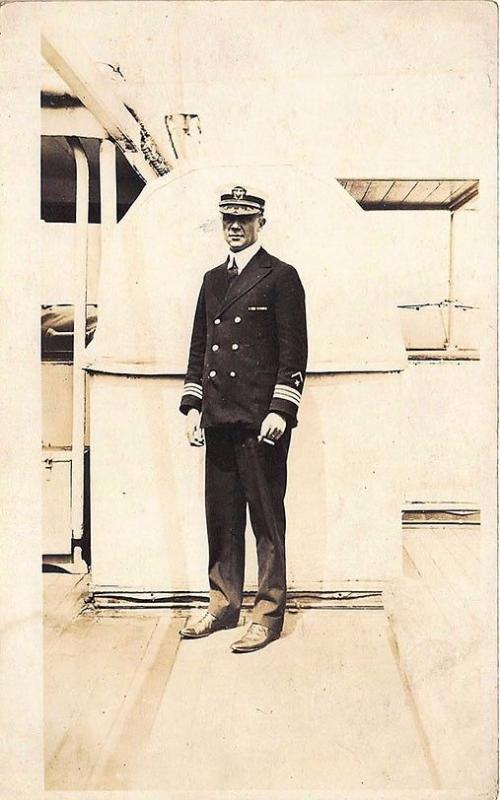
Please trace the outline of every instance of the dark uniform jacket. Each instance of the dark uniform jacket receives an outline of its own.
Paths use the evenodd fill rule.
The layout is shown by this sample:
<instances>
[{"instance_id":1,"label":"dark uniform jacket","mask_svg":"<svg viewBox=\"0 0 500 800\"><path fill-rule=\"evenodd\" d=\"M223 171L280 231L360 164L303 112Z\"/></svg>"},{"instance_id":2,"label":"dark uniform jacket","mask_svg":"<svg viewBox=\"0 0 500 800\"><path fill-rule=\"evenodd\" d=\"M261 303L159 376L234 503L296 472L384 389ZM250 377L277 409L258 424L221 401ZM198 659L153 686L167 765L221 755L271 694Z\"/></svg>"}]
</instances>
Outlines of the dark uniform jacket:
<instances>
[{"instance_id":1,"label":"dark uniform jacket","mask_svg":"<svg viewBox=\"0 0 500 800\"><path fill-rule=\"evenodd\" d=\"M304 290L297 271L261 248L237 277L229 283L227 261L206 273L198 298L193 327L188 366L180 408L184 414L194 407L202 412L201 425L205 428L229 424L240 424L258 429L267 413L273 411L283 415L292 427L297 424L297 415L304 383L307 358L307 338Z\"/></svg>"}]
</instances>

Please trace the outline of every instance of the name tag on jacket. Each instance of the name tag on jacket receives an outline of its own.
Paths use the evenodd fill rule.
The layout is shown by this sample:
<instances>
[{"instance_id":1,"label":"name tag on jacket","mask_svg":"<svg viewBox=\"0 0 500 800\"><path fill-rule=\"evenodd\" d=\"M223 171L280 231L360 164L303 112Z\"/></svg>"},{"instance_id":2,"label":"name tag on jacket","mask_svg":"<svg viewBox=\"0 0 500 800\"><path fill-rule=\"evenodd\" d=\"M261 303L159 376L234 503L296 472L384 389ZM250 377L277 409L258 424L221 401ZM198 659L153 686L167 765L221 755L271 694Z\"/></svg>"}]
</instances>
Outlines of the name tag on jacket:
<instances>
[{"instance_id":1,"label":"name tag on jacket","mask_svg":"<svg viewBox=\"0 0 500 800\"><path fill-rule=\"evenodd\" d=\"M266 311L268 310L268 306L249 306L247 310L250 311L256 312L257 311Z\"/></svg>"}]
</instances>

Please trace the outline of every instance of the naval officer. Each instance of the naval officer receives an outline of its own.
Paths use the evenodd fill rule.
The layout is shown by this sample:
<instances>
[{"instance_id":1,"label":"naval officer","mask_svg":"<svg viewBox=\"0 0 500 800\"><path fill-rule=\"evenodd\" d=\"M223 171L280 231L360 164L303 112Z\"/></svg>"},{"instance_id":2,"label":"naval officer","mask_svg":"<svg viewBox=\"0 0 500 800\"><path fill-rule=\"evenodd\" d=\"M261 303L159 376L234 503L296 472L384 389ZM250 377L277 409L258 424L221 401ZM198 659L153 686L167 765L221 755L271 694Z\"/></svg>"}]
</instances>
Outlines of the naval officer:
<instances>
[{"instance_id":1,"label":"naval officer","mask_svg":"<svg viewBox=\"0 0 500 800\"><path fill-rule=\"evenodd\" d=\"M223 233L230 250L224 263L205 273L195 312L187 371L180 408L187 418L187 439L192 446L206 445L205 476L205 502L209 552L210 603L205 617L181 630L182 638L200 638L237 625L243 594L246 514L247 506L256 542L258 567L258 587L249 628L241 639L232 644L233 652L241 653L260 649L281 635L286 603L285 518L284 500L287 476L287 456L303 390L307 356L307 337L304 289L296 269L265 251L258 238L265 221L265 201L239 185L219 198Z\"/></svg>"}]
</instances>

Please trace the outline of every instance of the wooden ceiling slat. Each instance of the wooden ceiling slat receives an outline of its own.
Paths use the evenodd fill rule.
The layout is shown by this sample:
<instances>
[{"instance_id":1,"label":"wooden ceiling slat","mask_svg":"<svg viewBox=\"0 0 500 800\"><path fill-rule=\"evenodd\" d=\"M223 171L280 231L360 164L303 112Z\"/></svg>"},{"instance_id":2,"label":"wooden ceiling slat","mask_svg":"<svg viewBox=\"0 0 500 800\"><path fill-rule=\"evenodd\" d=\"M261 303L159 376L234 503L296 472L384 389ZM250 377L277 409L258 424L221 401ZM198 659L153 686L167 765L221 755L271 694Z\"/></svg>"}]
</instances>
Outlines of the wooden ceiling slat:
<instances>
[{"instance_id":1,"label":"wooden ceiling slat","mask_svg":"<svg viewBox=\"0 0 500 800\"><path fill-rule=\"evenodd\" d=\"M358 202L362 200L366 193L371 182L367 180L354 180L351 187L350 192L351 196Z\"/></svg>"},{"instance_id":2,"label":"wooden ceiling slat","mask_svg":"<svg viewBox=\"0 0 500 800\"><path fill-rule=\"evenodd\" d=\"M435 180L417 180L413 188L405 198L405 202L413 204L423 202L432 191L437 188L440 182Z\"/></svg>"},{"instance_id":3,"label":"wooden ceiling slat","mask_svg":"<svg viewBox=\"0 0 500 800\"><path fill-rule=\"evenodd\" d=\"M395 180L389 191L383 199L383 203L401 203L409 192L415 185L416 181L400 180Z\"/></svg>"},{"instance_id":4,"label":"wooden ceiling slat","mask_svg":"<svg viewBox=\"0 0 500 800\"><path fill-rule=\"evenodd\" d=\"M369 180L365 183L367 183L366 189L361 200L361 202L362 204L371 186L372 182L373 181Z\"/></svg>"},{"instance_id":5,"label":"wooden ceiling slat","mask_svg":"<svg viewBox=\"0 0 500 800\"><path fill-rule=\"evenodd\" d=\"M439 208L453 210L474 197L479 191L479 179L462 180L434 179L403 179L399 180L377 179L355 180L339 179L340 183L363 208L368 210L385 209L434 209Z\"/></svg>"},{"instance_id":6,"label":"wooden ceiling slat","mask_svg":"<svg viewBox=\"0 0 500 800\"><path fill-rule=\"evenodd\" d=\"M386 198L392 189L394 185L395 181L391 181L389 187L386 192L382 197L382 202L384 202Z\"/></svg>"},{"instance_id":7,"label":"wooden ceiling slat","mask_svg":"<svg viewBox=\"0 0 500 800\"><path fill-rule=\"evenodd\" d=\"M460 181L456 181L442 180L436 189L430 193L426 199L426 203L434 205L439 204L445 205L450 195L458 189L461 183Z\"/></svg>"},{"instance_id":8,"label":"wooden ceiling slat","mask_svg":"<svg viewBox=\"0 0 500 800\"><path fill-rule=\"evenodd\" d=\"M416 186L417 186L418 182L417 180L413 181L404 181L407 185L407 190L402 198L402 203L406 203L408 197Z\"/></svg>"},{"instance_id":9,"label":"wooden ceiling slat","mask_svg":"<svg viewBox=\"0 0 500 800\"><path fill-rule=\"evenodd\" d=\"M363 199L363 203L371 203L380 202L390 189L393 183L393 180L372 180L367 190Z\"/></svg>"}]
</instances>

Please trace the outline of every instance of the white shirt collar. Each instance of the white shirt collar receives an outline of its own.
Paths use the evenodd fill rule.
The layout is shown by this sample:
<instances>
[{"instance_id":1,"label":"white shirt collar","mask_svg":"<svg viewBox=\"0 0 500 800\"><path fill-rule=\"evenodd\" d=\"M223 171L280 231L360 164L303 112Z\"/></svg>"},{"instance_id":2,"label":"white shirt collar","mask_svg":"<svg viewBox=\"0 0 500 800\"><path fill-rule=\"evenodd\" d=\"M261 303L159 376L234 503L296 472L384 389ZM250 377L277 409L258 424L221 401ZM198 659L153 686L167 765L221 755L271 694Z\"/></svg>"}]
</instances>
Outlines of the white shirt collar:
<instances>
[{"instance_id":1,"label":"white shirt collar","mask_svg":"<svg viewBox=\"0 0 500 800\"><path fill-rule=\"evenodd\" d=\"M260 243L258 240L243 250L236 252L230 251L228 265L229 269L233 263L233 259L236 259L237 266L240 274L249 262L257 253L262 248Z\"/></svg>"}]
</instances>

